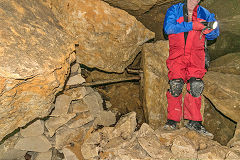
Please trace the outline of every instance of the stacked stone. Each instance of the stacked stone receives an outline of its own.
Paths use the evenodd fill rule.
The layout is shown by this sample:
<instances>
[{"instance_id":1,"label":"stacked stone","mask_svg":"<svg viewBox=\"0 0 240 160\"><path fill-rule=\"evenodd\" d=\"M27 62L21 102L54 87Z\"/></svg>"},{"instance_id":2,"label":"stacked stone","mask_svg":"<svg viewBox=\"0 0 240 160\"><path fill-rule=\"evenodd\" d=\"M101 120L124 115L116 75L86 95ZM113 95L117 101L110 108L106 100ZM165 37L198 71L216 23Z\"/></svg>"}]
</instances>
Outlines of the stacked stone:
<instances>
[{"instance_id":1,"label":"stacked stone","mask_svg":"<svg viewBox=\"0 0 240 160\"><path fill-rule=\"evenodd\" d=\"M0 145L0 160L9 160L16 159L25 160L26 155L30 156L32 160L50 160L54 157L57 157L62 160L64 156L66 160L81 159L81 149L79 148L77 152L73 152L78 146L82 146L83 140L89 131L95 130L99 126L110 126L116 122L115 114L109 111L103 110L103 101L99 93L88 87L79 87L67 90L66 90L61 94L57 96L54 104L54 108L50 115L44 119L37 119L20 129L20 131ZM81 75L81 69L78 63L75 63L71 68L70 77L66 83L66 85L75 85L84 83L85 79Z\"/></svg>"}]
</instances>

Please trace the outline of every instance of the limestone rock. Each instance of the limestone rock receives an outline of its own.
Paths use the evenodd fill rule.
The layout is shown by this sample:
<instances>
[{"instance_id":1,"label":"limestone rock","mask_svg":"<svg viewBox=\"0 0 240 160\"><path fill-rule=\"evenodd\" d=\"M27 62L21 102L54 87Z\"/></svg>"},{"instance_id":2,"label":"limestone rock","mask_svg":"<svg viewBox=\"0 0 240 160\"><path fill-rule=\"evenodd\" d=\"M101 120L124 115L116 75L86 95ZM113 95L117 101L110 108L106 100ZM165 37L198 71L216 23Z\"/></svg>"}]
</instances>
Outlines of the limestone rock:
<instances>
[{"instance_id":1,"label":"limestone rock","mask_svg":"<svg viewBox=\"0 0 240 160\"><path fill-rule=\"evenodd\" d=\"M91 134L90 134L88 138L86 140L85 138L84 144L88 144L86 145L91 144L99 144L101 140L101 136L99 132L95 132Z\"/></svg>"},{"instance_id":2,"label":"limestone rock","mask_svg":"<svg viewBox=\"0 0 240 160\"><path fill-rule=\"evenodd\" d=\"M105 159L114 159L113 155L114 157L115 155L117 160L117 158L124 159L141 159L150 158L147 153L141 146L138 142L137 139L136 135L134 134L131 139L125 140L120 137L111 138L110 140L107 140L107 144L105 146L103 141L101 141L100 146L100 147L104 147L102 149L103 152L100 155L100 157L104 159L103 157L104 155ZM102 137L103 139L105 138L103 137Z\"/></svg>"},{"instance_id":3,"label":"limestone rock","mask_svg":"<svg viewBox=\"0 0 240 160\"><path fill-rule=\"evenodd\" d=\"M160 142L156 136L157 135L149 135L147 136L138 138L138 141L142 147L152 158L157 159L169 159L173 156L171 152L163 146L162 146Z\"/></svg>"},{"instance_id":4,"label":"limestone rock","mask_svg":"<svg viewBox=\"0 0 240 160\"><path fill-rule=\"evenodd\" d=\"M103 1L107 2L112 5L120 8L124 10L129 10L138 11L139 15L141 13L143 13L149 10L152 6L156 4L157 0L120 0L122 1L114 0L103 0Z\"/></svg>"},{"instance_id":5,"label":"limestone rock","mask_svg":"<svg viewBox=\"0 0 240 160\"><path fill-rule=\"evenodd\" d=\"M198 154L198 159L202 160L209 159L216 159L221 160L225 159L226 154L228 151L223 147L217 146L219 147L213 146L211 147L210 147L204 150L199 151Z\"/></svg>"},{"instance_id":6,"label":"limestone rock","mask_svg":"<svg viewBox=\"0 0 240 160\"><path fill-rule=\"evenodd\" d=\"M75 75L69 78L69 80L68 80L66 85L74 85L81 84L87 81L85 81L85 79L80 75L82 74L78 74L76 75Z\"/></svg>"},{"instance_id":7,"label":"limestone rock","mask_svg":"<svg viewBox=\"0 0 240 160\"><path fill-rule=\"evenodd\" d=\"M23 159L25 154L28 152L26 151L24 151L17 149L14 148L15 145L19 139L19 135L17 134L9 138L0 145L0 160L8 160L19 159Z\"/></svg>"},{"instance_id":8,"label":"limestone rock","mask_svg":"<svg viewBox=\"0 0 240 160\"><path fill-rule=\"evenodd\" d=\"M105 127L103 128L98 130L98 131L102 136L102 137L105 141L109 141L108 140L113 138L113 133L112 135L114 128L115 127Z\"/></svg>"},{"instance_id":9,"label":"limestone rock","mask_svg":"<svg viewBox=\"0 0 240 160\"><path fill-rule=\"evenodd\" d=\"M79 100L83 98L85 96L87 95L85 94L89 94L88 93L85 87L76 87L78 88L74 88L67 90L64 91L64 94L71 97L71 100Z\"/></svg>"},{"instance_id":10,"label":"limestone rock","mask_svg":"<svg viewBox=\"0 0 240 160\"><path fill-rule=\"evenodd\" d=\"M15 146L16 150L17 149L28 151L42 152L46 152L52 147L50 143L46 137L44 136L35 136L37 137L32 137L22 138L19 140Z\"/></svg>"},{"instance_id":11,"label":"limestone rock","mask_svg":"<svg viewBox=\"0 0 240 160\"><path fill-rule=\"evenodd\" d=\"M209 71L221 72L222 73L235 74L240 75L240 52L238 53L230 53L221 57L218 58L211 62L210 66Z\"/></svg>"},{"instance_id":12,"label":"limestone rock","mask_svg":"<svg viewBox=\"0 0 240 160\"><path fill-rule=\"evenodd\" d=\"M171 150L174 155L176 158L189 159L196 159L197 157L197 151L196 151L194 146L193 145L190 140L182 136L178 136L173 142L173 145L171 146Z\"/></svg>"},{"instance_id":13,"label":"limestone rock","mask_svg":"<svg viewBox=\"0 0 240 160\"><path fill-rule=\"evenodd\" d=\"M126 140L125 140L120 137L117 137L113 138L109 140L108 141L107 143L103 148L104 151L109 151L118 150L122 148L123 148L123 143L126 143Z\"/></svg>"},{"instance_id":14,"label":"limestone rock","mask_svg":"<svg viewBox=\"0 0 240 160\"><path fill-rule=\"evenodd\" d=\"M240 75L226 74L220 73L218 72L208 71L204 78L205 88L203 94L213 103L216 108L226 116L235 121L236 122L240 121L240 98L239 100L240 94L240 87L239 83L240 79Z\"/></svg>"},{"instance_id":15,"label":"limestone rock","mask_svg":"<svg viewBox=\"0 0 240 160\"><path fill-rule=\"evenodd\" d=\"M80 113L75 117L68 122L67 126L70 128L77 128L82 126L88 123L89 123L89 122L94 120L94 118L91 114L90 112L82 112L84 113Z\"/></svg>"},{"instance_id":16,"label":"limestone rock","mask_svg":"<svg viewBox=\"0 0 240 160\"><path fill-rule=\"evenodd\" d=\"M99 149L100 148L94 145L86 145L84 144L81 149L82 154L85 159L93 159L93 158L98 156Z\"/></svg>"},{"instance_id":17,"label":"limestone rock","mask_svg":"<svg viewBox=\"0 0 240 160\"><path fill-rule=\"evenodd\" d=\"M84 103L82 99L79 100L73 101L72 101L69 107L69 113L80 113L89 111L87 104Z\"/></svg>"},{"instance_id":18,"label":"limestone rock","mask_svg":"<svg viewBox=\"0 0 240 160\"><path fill-rule=\"evenodd\" d=\"M70 65L75 58L74 49L74 44L72 40L72 37L65 33L50 9L44 5L43 5L41 1L27 0L20 1L15 0L11 1L1 1L0 10L0 16L1 20L0 25L0 37L1 41L0 48L0 100L0 111L1 115L0 126L0 139L17 128L25 126L29 122L38 117L45 117L51 110L51 106L56 94L57 93L62 90L69 71Z\"/></svg>"},{"instance_id":19,"label":"limestone rock","mask_svg":"<svg viewBox=\"0 0 240 160\"><path fill-rule=\"evenodd\" d=\"M63 148L62 151L64 155L65 159L66 160L79 160L75 154L76 153L73 153L70 149L66 148Z\"/></svg>"},{"instance_id":20,"label":"limestone rock","mask_svg":"<svg viewBox=\"0 0 240 160\"><path fill-rule=\"evenodd\" d=\"M47 151L49 152L45 152L39 153L35 159L36 160L51 160L52 156L52 151Z\"/></svg>"},{"instance_id":21,"label":"limestone rock","mask_svg":"<svg viewBox=\"0 0 240 160\"><path fill-rule=\"evenodd\" d=\"M38 120L36 121L31 124L26 127L28 128L22 129L20 131L21 135L24 137L39 136L43 134L44 132L44 122L40 120Z\"/></svg>"},{"instance_id":22,"label":"limestone rock","mask_svg":"<svg viewBox=\"0 0 240 160\"><path fill-rule=\"evenodd\" d=\"M55 104L55 107L51 115L55 116L66 115L68 113L70 102L71 104L71 97L64 94L60 94L62 95L57 96Z\"/></svg>"},{"instance_id":23,"label":"limestone rock","mask_svg":"<svg viewBox=\"0 0 240 160\"><path fill-rule=\"evenodd\" d=\"M226 155L226 160L236 160L240 159L240 151L229 151Z\"/></svg>"},{"instance_id":24,"label":"limestone rock","mask_svg":"<svg viewBox=\"0 0 240 160\"><path fill-rule=\"evenodd\" d=\"M98 153L100 149L99 145L101 140L101 136L99 132L94 132L87 136L87 138L85 139L83 144L81 148L81 152L84 158L86 159L90 159L98 156Z\"/></svg>"},{"instance_id":25,"label":"limestone rock","mask_svg":"<svg viewBox=\"0 0 240 160\"><path fill-rule=\"evenodd\" d=\"M149 134L152 134L150 135L154 134L154 131L148 124L144 123L141 125L141 127L136 133L138 137L144 137Z\"/></svg>"},{"instance_id":26,"label":"limestone rock","mask_svg":"<svg viewBox=\"0 0 240 160\"><path fill-rule=\"evenodd\" d=\"M187 129L186 128L182 128L178 130L172 131L168 131L161 128L160 128L156 130L155 129L155 133L156 135L159 139L162 144L166 146L172 146L173 142L177 136L183 135L187 133Z\"/></svg>"},{"instance_id":27,"label":"limestone rock","mask_svg":"<svg viewBox=\"0 0 240 160\"><path fill-rule=\"evenodd\" d=\"M56 131L56 143L55 148L57 149L61 149L65 146L75 142L82 141L86 133L86 130L83 128L76 128L72 129L66 126L64 126L60 128Z\"/></svg>"},{"instance_id":28,"label":"limestone rock","mask_svg":"<svg viewBox=\"0 0 240 160\"><path fill-rule=\"evenodd\" d=\"M100 155L101 159L105 154L105 159L114 159L113 156L114 156L118 157L116 158L115 159L149 159L151 158L148 154L141 146L138 142L137 140L134 140L130 142L130 143L125 140L124 140L119 137L113 139L118 139L117 144L113 141L111 144L113 145L108 145L109 149L105 150L103 149L102 155Z\"/></svg>"},{"instance_id":29,"label":"limestone rock","mask_svg":"<svg viewBox=\"0 0 240 160\"><path fill-rule=\"evenodd\" d=\"M48 130L50 137L52 137L55 133L56 130L60 127L65 124L77 114L72 113L74 114L70 114L62 115L59 117L50 117L45 123L45 125Z\"/></svg>"},{"instance_id":30,"label":"limestone rock","mask_svg":"<svg viewBox=\"0 0 240 160\"><path fill-rule=\"evenodd\" d=\"M77 0L51 0L51 6L54 12L65 29L74 36L77 40L79 46L76 48L77 62L85 65L92 68L98 68L105 71L112 72L123 72L126 67L131 64L134 59L141 49L141 45L150 39L154 38L154 33L147 29L131 15L124 11L110 6L106 3L102 1L98 0L79 1Z\"/></svg>"},{"instance_id":31,"label":"limestone rock","mask_svg":"<svg viewBox=\"0 0 240 160\"><path fill-rule=\"evenodd\" d=\"M115 137L121 136L123 139L127 139L131 138L133 133L135 129L137 124L136 121L136 114L135 112L131 112L127 114L122 117L121 118L116 125L112 133L114 136Z\"/></svg>"},{"instance_id":32,"label":"limestone rock","mask_svg":"<svg viewBox=\"0 0 240 160\"><path fill-rule=\"evenodd\" d=\"M95 125L98 125L109 126L116 123L116 119L115 114L110 111L101 111L99 114L99 115L94 122Z\"/></svg>"},{"instance_id":33,"label":"limestone rock","mask_svg":"<svg viewBox=\"0 0 240 160\"><path fill-rule=\"evenodd\" d=\"M86 104L87 104L89 111L90 109L91 114L93 117L97 117L99 115L100 111L104 110L103 109L102 105L103 101L99 93L97 92L92 92L88 94L83 98L83 102Z\"/></svg>"},{"instance_id":34,"label":"limestone rock","mask_svg":"<svg viewBox=\"0 0 240 160\"><path fill-rule=\"evenodd\" d=\"M71 74L69 75L72 75L76 73L79 74L81 74L81 70L80 65L79 63L74 63L71 67Z\"/></svg>"},{"instance_id":35,"label":"limestone rock","mask_svg":"<svg viewBox=\"0 0 240 160\"><path fill-rule=\"evenodd\" d=\"M146 119L148 123L153 129L157 129L158 127L163 125L166 121L167 117L167 105L166 92L168 88L168 79L167 75L168 71L166 65L166 61L168 57L169 53L169 46L168 41L159 41L155 43L152 43L144 44L142 52L143 56L142 57L142 61L144 75L143 84L143 94L144 92L143 98L144 112Z\"/></svg>"},{"instance_id":36,"label":"limestone rock","mask_svg":"<svg viewBox=\"0 0 240 160\"><path fill-rule=\"evenodd\" d=\"M207 130L208 131L214 135L214 140L216 140L223 145L227 145L227 144L232 137L233 137L236 126L236 124L228 118L225 117L225 116L215 109L215 108L205 97L204 99L205 106L204 117L203 115L204 122L203 124Z\"/></svg>"},{"instance_id":37,"label":"limestone rock","mask_svg":"<svg viewBox=\"0 0 240 160\"><path fill-rule=\"evenodd\" d=\"M9 150L3 153L0 153L0 160L14 160L12 159L16 160L14 159L19 160L23 160L24 157L27 152L28 151L24 151L17 149L13 149Z\"/></svg>"}]
</instances>

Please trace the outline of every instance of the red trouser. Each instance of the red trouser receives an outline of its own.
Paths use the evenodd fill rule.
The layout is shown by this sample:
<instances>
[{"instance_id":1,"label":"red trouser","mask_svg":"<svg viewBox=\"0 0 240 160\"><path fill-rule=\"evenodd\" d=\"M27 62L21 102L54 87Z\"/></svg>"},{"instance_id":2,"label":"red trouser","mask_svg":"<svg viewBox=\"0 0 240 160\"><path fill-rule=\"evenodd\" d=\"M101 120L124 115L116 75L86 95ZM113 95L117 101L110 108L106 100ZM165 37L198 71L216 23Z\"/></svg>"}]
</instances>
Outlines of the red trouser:
<instances>
[{"instance_id":1,"label":"red trouser","mask_svg":"<svg viewBox=\"0 0 240 160\"><path fill-rule=\"evenodd\" d=\"M192 120L197 121L202 121L202 117L200 112L201 106L201 96L196 98L197 97L194 97L188 93L187 92L184 98L184 103L183 107L184 113L184 119ZM168 110L168 114L167 118L176 121L180 121L182 117L182 94L178 97L174 97L170 94L169 90L167 93L168 107L167 112ZM189 83L186 85L190 86Z\"/></svg>"},{"instance_id":2,"label":"red trouser","mask_svg":"<svg viewBox=\"0 0 240 160\"><path fill-rule=\"evenodd\" d=\"M192 77L198 78L202 79L205 73L206 73L205 64L204 40L206 38L199 39L200 33L194 31L190 31L188 37L186 47L183 39L183 32L177 35L169 36L169 44L170 46L169 57L167 60L167 66L169 70L168 75L169 80L177 79L182 78L187 85L187 90L190 91L190 84L186 82ZM177 97L173 97L168 90L167 94L168 106L168 119L176 121L180 121L182 117L185 119L197 121L202 121L202 117L200 112L201 106L201 97L194 97L187 92L184 98L183 113L182 112L182 94ZM185 47L180 47L184 45Z\"/></svg>"}]
</instances>

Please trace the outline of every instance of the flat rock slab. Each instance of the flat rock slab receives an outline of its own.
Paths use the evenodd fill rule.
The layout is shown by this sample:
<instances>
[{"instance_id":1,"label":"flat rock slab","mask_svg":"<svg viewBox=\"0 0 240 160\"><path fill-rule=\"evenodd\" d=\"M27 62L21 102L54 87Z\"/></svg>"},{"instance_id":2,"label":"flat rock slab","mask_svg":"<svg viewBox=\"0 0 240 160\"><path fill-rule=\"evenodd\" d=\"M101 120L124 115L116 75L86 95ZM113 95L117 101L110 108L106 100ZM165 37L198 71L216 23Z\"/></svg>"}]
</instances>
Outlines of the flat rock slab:
<instances>
[{"instance_id":1,"label":"flat rock slab","mask_svg":"<svg viewBox=\"0 0 240 160\"><path fill-rule=\"evenodd\" d=\"M36 137L29 137L20 139L15 146L16 149L28 151L41 152L47 152L52 146L48 140L45 136L38 136Z\"/></svg>"},{"instance_id":2,"label":"flat rock slab","mask_svg":"<svg viewBox=\"0 0 240 160\"><path fill-rule=\"evenodd\" d=\"M44 122L40 120L38 120L34 122L28 126L26 127L28 128L22 129L20 131L21 135L24 137L40 136L41 135L44 133Z\"/></svg>"},{"instance_id":3,"label":"flat rock slab","mask_svg":"<svg viewBox=\"0 0 240 160\"><path fill-rule=\"evenodd\" d=\"M236 53L230 53L221 57L218 58L211 62L209 70L212 71L218 72L231 74L235 74L240 75L240 52Z\"/></svg>"},{"instance_id":4,"label":"flat rock slab","mask_svg":"<svg viewBox=\"0 0 240 160\"><path fill-rule=\"evenodd\" d=\"M239 122L240 120L240 87L239 83L240 81L240 75L228 74L226 74L218 72L208 71L204 78L205 88L203 94L213 103L216 108L226 116L235 121L235 122Z\"/></svg>"},{"instance_id":5,"label":"flat rock slab","mask_svg":"<svg viewBox=\"0 0 240 160\"><path fill-rule=\"evenodd\" d=\"M168 71L166 65L166 61L168 57L169 53L169 45L168 41L159 41L155 43L148 43L143 45L142 55L143 75L142 85L143 87L143 100L144 114L146 118L149 125L155 129L162 125L166 122L167 116L167 103L166 92L168 88L168 76L167 78Z\"/></svg>"},{"instance_id":6,"label":"flat rock slab","mask_svg":"<svg viewBox=\"0 0 240 160\"><path fill-rule=\"evenodd\" d=\"M49 132L49 135L52 137L55 133L55 131L63 125L65 124L77 114L74 113L72 114L61 115L60 117L50 117L45 123L45 125Z\"/></svg>"},{"instance_id":7,"label":"flat rock slab","mask_svg":"<svg viewBox=\"0 0 240 160\"><path fill-rule=\"evenodd\" d=\"M70 102L71 104L71 97L64 94L57 96L55 104L55 107L51 115L55 116L66 115L68 113Z\"/></svg>"}]
</instances>

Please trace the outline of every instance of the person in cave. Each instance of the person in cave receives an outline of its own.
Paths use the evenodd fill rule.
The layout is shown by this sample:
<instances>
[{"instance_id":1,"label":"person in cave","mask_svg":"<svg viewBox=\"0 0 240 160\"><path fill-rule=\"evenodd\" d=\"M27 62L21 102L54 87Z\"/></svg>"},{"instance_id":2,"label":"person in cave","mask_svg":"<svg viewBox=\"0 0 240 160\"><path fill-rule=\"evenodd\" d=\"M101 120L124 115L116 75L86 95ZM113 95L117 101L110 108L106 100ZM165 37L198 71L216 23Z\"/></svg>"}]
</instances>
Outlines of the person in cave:
<instances>
[{"instance_id":1,"label":"person in cave","mask_svg":"<svg viewBox=\"0 0 240 160\"><path fill-rule=\"evenodd\" d=\"M202 116L200 111L201 107L201 96L204 86L203 80L202 79L206 72L209 62L206 51L206 40L215 40L219 35L219 28L211 29L206 28L201 21L210 22L216 21L214 14L209 12L208 10L200 6L201 0L185 0L184 3L179 3L172 6L167 11L164 22L164 32L168 35L169 43L169 56L166 62L169 71L168 74L170 89L166 92L168 104L167 112L168 110L167 121L163 129L172 130L177 129L177 123L183 118L190 121L184 126L189 129L208 136L214 136L208 132L202 124ZM185 82L187 85L187 92L184 99L183 109L184 113L182 113L182 90Z\"/></svg>"}]
</instances>

